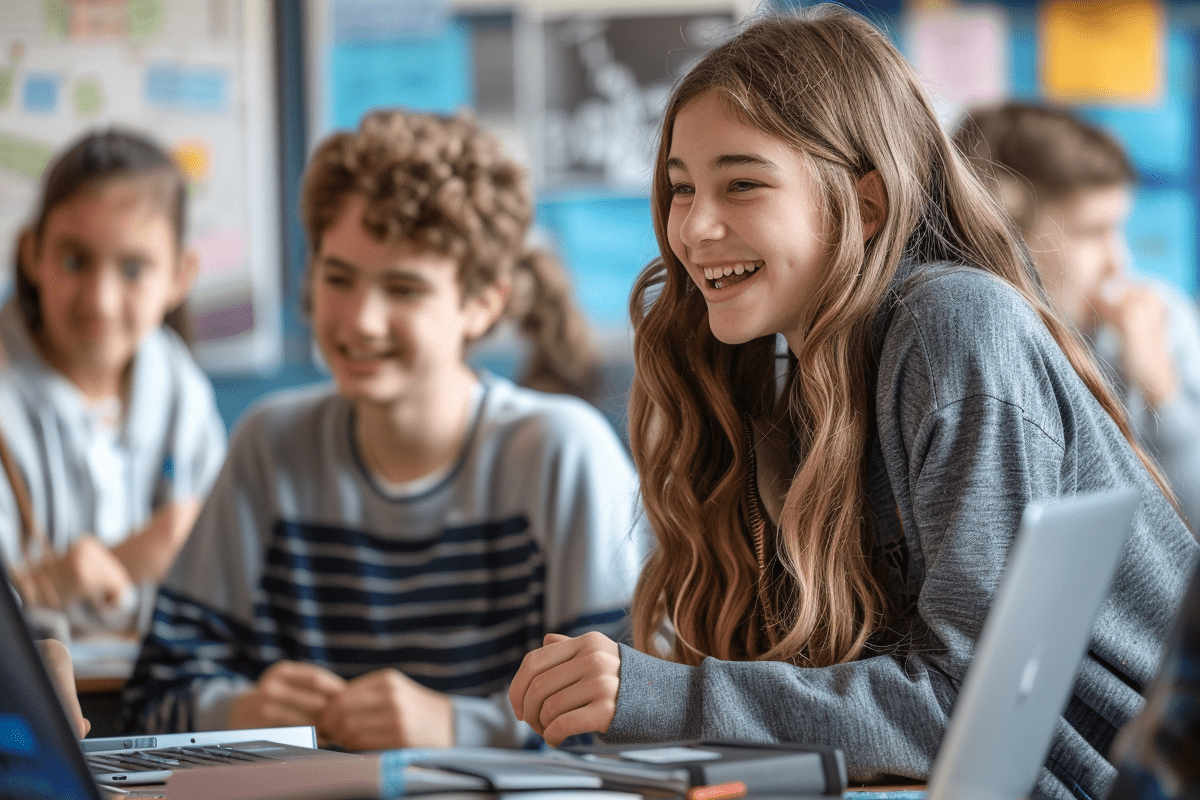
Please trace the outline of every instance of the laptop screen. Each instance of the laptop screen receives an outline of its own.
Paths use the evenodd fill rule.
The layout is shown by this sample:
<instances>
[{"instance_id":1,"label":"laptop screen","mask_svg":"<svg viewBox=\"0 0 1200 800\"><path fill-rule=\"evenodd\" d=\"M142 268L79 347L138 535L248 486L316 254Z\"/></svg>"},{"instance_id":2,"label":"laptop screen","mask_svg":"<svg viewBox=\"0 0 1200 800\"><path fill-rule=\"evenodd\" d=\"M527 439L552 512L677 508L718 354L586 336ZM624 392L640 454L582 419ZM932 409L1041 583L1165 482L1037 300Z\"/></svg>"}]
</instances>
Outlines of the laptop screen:
<instances>
[{"instance_id":1,"label":"laptop screen","mask_svg":"<svg viewBox=\"0 0 1200 800\"><path fill-rule=\"evenodd\" d=\"M0 800L99 800L100 796L87 768L73 730L65 715L23 619L3 565L0 560L0 641L5 652L0 664Z\"/></svg>"}]
</instances>

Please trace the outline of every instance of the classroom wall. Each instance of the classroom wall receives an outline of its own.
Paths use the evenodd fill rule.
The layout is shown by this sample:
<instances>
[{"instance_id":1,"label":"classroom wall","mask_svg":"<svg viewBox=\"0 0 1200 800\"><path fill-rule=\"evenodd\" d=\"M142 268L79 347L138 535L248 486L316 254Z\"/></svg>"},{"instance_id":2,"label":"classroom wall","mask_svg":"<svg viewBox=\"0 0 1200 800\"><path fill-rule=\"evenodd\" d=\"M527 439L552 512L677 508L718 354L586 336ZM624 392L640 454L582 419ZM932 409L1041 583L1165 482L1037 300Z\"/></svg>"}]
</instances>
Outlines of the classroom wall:
<instances>
[{"instance_id":1,"label":"classroom wall","mask_svg":"<svg viewBox=\"0 0 1200 800\"><path fill-rule=\"evenodd\" d=\"M254 187L260 228L272 230L274 254L245 252L238 269L271 277L256 295L274 310L256 317L275 336L271 354L245 362L202 358L214 379L222 413L231 426L249 403L274 388L323 380L300 306L307 258L297 216L296 189L306 156L321 135L354 122L369 106L393 104L445 111L468 107L528 163L537 192L537 235L564 258L607 357L611 390L601 402L619 428L630 369L625 303L635 274L655 253L647 190L657 113L674 77L726 26L757 7L752 0L675 0L608 2L589 0L460 0L448 4L419 0L160 0L115 0L106 5L127 11L124 33L111 39L29 27L29 8L49 26L53 9L76 8L70 1L7 0L0 12L0 42L9 60L0 69L0 232L9 237L30 203L29 125L46 99L45 75L58 76L64 125L84 126L138 105L110 103L107 115L83 112L89 98L84 82L99 51L135 64L163 64L178 79L166 88L161 79L151 124L176 149L192 140L171 126L200 132L217 117L203 107L205 68L220 60L211 53L174 44L179 56L172 60L163 31L180 31L179 13L207 35L239 36L245 45L226 65L231 91L222 110L270 141L255 156L271 162ZM1170 281L1194 297L1198 291L1196 205L1198 200L1195 63L1200 14L1197 3L1136 0L1021 0L989 3L921 2L848 2L884 28L925 76L948 126L971 104L1009 97L1051 99L1072 104L1126 141L1141 178L1128 232L1136 269ZM520 370L521 348L503 339L476 352L476 363L509 375ZM28 42L47 42L51 36L58 67L41 69ZM238 154L217 143L207 155L214 171ZM153 100L147 82L128 81L142 106ZM247 80L266 87L266 96L254 95ZM255 123L245 103L267 113ZM153 6L160 19L134 16Z\"/></svg>"}]
</instances>

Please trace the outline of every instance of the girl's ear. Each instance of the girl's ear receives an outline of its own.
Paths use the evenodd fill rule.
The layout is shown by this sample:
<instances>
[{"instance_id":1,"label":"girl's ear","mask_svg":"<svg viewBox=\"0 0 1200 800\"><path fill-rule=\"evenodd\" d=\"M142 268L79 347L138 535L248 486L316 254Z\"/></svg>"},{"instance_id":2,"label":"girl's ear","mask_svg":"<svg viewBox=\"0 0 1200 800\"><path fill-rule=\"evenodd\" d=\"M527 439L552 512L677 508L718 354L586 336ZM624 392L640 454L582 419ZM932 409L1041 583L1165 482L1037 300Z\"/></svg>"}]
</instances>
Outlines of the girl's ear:
<instances>
[{"instance_id":1,"label":"girl's ear","mask_svg":"<svg viewBox=\"0 0 1200 800\"><path fill-rule=\"evenodd\" d=\"M35 235L31 228L25 227L19 234L17 242L16 255L17 259L16 268L27 281L36 288L37 284L37 272L35 268L37 244Z\"/></svg>"},{"instance_id":2,"label":"girl's ear","mask_svg":"<svg viewBox=\"0 0 1200 800\"><path fill-rule=\"evenodd\" d=\"M199 264L199 256L195 250L188 249L183 252L179 260L176 271L175 282L171 305L172 309L176 308L184 302L191 290L198 276Z\"/></svg>"},{"instance_id":3,"label":"girl's ear","mask_svg":"<svg viewBox=\"0 0 1200 800\"><path fill-rule=\"evenodd\" d=\"M488 332L503 316L511 295L511 281L503 280L483 287L467 300L467 311L469 315L466 327L466 337L468 341L474 341Z\"/></svg>"},{"instance_id":4,"label":"girl's ear","mask_svg":"<svg viewBox=\"0 0 1200 800\"><path fill-rule=\"evenodd\" d=\"M864 242L872 237L879 229L886 218L888 208L886 190L878 170L872 170L860 178L857 183Z\"/></svg>"}]
</instances>

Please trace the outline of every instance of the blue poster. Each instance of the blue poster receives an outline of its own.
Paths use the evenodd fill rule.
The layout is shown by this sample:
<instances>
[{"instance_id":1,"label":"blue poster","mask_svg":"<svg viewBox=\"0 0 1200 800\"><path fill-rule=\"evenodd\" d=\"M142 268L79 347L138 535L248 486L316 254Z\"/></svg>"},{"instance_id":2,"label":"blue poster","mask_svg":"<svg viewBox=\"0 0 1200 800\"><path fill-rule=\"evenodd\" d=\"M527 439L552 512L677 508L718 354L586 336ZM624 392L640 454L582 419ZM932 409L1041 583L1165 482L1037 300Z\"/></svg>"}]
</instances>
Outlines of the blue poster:
<instances>
[{"instance_id":1,"label":"blue poster","mask_svg":"<svg viewBox=\"0 0 1200 800\"><path fill-rule=\"evenodd\" d=\"M431 35L383 40L359 40L336 43L331 50L329 64L329 122L333 128L355 128L365 111L380 107L400 106L423 111L452 113L472 103L472 64L469 29L461 22L450 22Z\"/></svg>"},{"instance_id":2,"label":"blue poster","mask_svg":"<svg viewBox=\"0 0 1200 800\"><path fill-rule=\"evenodd\" d=\"M1142 190L1138 192L1134 208L1126 227L1126 232L1132 258L1132 270L1138 274L1157 277L1175 286L1188 296L1196 297L1197 279L1195 229L1195 202L1185 190Z\"/></svg>"},{"instance_id":3,"label":"blue poster","mask_svg":"<svg viewBox=\"0 0 1200 800\"><path fill-rule=\"evenodd\" d=\"M629 325L628 303L633 283L642 268L659 255L652 225L649 199L642 197L591 195L580 194L539 201L537 208L537 223L553 237L572 279L576 297L592 324L600 328L621 328Z\"/></svg>"}]
</instances>

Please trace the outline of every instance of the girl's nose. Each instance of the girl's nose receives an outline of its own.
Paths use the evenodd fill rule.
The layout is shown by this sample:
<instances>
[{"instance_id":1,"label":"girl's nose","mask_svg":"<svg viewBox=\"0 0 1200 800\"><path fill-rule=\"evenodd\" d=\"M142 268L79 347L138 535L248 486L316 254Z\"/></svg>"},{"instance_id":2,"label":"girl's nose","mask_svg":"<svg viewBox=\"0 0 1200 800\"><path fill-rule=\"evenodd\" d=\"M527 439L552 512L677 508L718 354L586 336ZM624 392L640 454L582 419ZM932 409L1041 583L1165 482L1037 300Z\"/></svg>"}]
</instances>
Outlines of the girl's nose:
<instances>
[{"instance_id":1,"label":"girl's nose","mask_svg":"<svg viewBox=\"0 0 1200 800\"><path fill-rule=\"evenodd\" d=\"M680 237L684 244L690 247L697 247L706 242L722 238L725 234L725 227L715 203L706 201L697 194L687 209L685 218L680 228Z\"/></svg>"},{"instance_id":2,"label":"girl's nose","mask_svg":"<svg viewBox=\"0 0 1200 800\"><path fill-rule=\"evenodd\" d=\"M119 270L101 267L92 269L82 288L81 296L82 304L93 316L110 319L120 314L123 295L122 279Z\"/></svg>"}]
</instances>

